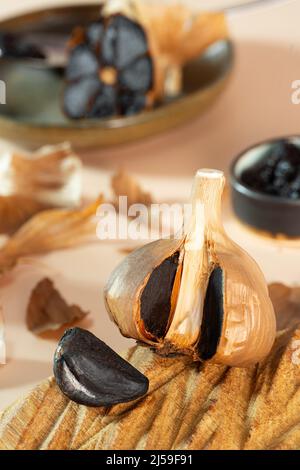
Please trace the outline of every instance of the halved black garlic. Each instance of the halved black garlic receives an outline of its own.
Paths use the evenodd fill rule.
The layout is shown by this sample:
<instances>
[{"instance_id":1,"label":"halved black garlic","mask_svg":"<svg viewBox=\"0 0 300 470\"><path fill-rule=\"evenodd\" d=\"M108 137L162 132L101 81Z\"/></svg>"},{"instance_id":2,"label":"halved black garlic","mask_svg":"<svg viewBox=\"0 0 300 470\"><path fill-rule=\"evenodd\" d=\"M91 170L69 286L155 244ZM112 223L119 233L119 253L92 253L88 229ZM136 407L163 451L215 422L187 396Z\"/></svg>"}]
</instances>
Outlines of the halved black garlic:
<instances>
[{"instance_id":1,"label":"halved black garlic","mask_svg":"<svg viewBox=\"0 0 300 470\"><path fill-rule=\"evenodd\" d=\"M184 236L170 240L164 239L153 242L131 253L113 272L105 289L105 298L108 311L124 336L135 338L156 348L161 354L180 353L192 355L195 360L206 360L211 359L217 362L234 366L242 366L255 363L265 357L271 349L275 336L275 315L263 274L253 259L227 236L223 227L221 217L221 200L225 179L221 171L204 169L197 172L192 195L192 214L189 225L184 228Z\"/></svg>"},{"instance_id":2,"label":"halved black garlic","mask_svg":"<svg viewBox=\"0 0 300 470\"><path fill-rule=\"evenodd\" d=\"M45 59L45 55L38 45L32 43L26 39L25 35L21 35L4 32L0 32L0 58L16 58L20 59L22 58L41 59Z\"/></svg>"},{"instance_id":3,"label":"halved black garlic","mask_svg":"<svg viewBox=\"0 0 300 470\"><path fill-rule=\"evenodd\" d=\"M69 398L77 403L92 407L109 406L134 400L146 394L148 389L149 383L147 378L98 338L88 331L80 328L72 328L67 330L61 339L55 353L54 362L54 373L57 384L63 393Z\"/></svg>"},{"instance_id":4,"label":"halved black garlic","mask_svg":"<svg viewBox=\"0 0 300 470\"><path fill-rule=\"evenodd\" d=\"M100 18L85 28L75 28L71 42L71 50L68 65L66 69L66 84L64 93L63 106L66 115L71 119L94 118L102 118L118 115L132 115L152 106L163 99L166 95L176 95L182 92L181 70L184 63L198 56L208 45L227 36L226 23L222 14L208 14L194 15L190 10L176 6L162 6L158 9L137 0L106 0L101 2Z\"/></svg>"}]
</instances>

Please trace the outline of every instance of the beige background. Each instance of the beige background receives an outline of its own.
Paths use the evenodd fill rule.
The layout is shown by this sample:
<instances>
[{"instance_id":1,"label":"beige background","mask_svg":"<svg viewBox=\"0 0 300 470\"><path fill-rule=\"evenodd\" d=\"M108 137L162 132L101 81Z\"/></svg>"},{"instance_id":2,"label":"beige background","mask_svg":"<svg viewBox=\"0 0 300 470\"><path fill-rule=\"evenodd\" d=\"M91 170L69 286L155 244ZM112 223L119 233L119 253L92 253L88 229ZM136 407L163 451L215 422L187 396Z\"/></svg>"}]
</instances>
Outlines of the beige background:
<instances>
[{"instance_id":1,"label":"beige background","mask_svg":"<svg viewBox=\"0 0 300 470\"><path fill-rule=\"evenodd\" d=\"M240 151L254 142L276 135L300 133L300 105L293 105L291 101L291 82L300 78L300 35L299 30L300 0L296 0L267 8L256 9L247 14L236 14L229 17L230 26L236 45L236 59L235 72L229 87L218 103L204 116L181 128L159 137L137 144L111 150L96 150L81 155L86 165L84 173L84 190L86 196L94 196L100 191L109 192L109 179L112 171L121 166L135 173L145 187L151 190L157 200L186 200L189 194L192 176L197 168L205 166L215 167L227 170L229 162ZM7 366L0 366L0 408L4 407L45 377L51 373L51 363L56 341L37 338L27 331L24 322L25 308L31 289L39 279L47 275L53 278L66 298L71 302L75 302L91 312L90 318L84 324L114 348L120 350L128 345L129 341L121 337L116 328L107 318L102 299L103 286L112 269L123 258L119 248L129 243L99 243L63 253L54 253L36 262L29 268L24 267L1 281L0 290L0 302L3 306L6 319L6 332L8 355ZM261 265L269 281L282 280L288 283L300 282L300 250L298 242L277 242L252 234L233 218L227 206L223 215L229 234L253 255ZM0 18L41 4L38 0L0 0ZM8 143L0 141L0 152L8 148ZM58 0L46 4L71 3Z\"/></svg>"}]
</instances>

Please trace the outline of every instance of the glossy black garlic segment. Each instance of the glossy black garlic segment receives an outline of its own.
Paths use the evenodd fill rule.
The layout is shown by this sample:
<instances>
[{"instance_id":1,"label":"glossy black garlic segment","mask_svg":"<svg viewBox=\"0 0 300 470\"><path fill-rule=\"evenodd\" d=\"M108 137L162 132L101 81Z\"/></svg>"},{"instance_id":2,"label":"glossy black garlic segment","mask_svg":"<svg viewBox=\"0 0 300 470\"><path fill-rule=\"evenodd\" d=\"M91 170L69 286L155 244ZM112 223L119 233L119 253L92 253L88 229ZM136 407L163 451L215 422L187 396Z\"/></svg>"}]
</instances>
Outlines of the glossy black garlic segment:
<instances>
[{"instance_id":1,"label":"glossy black garlic segment","mask_svg":"<svg viewBox=\"0 0 300 470\"><path fill-rule=\"evenodd\" d=\"M117 14L106 18L102 18L97 22L92 23L83 33L80 43L72 49L66 71L66 82L63 105L66 115L72 119L93 118L104 118L116 115L129 115L137 113L145 108L147 101L147 95L153 85L153 64L151 56L148 50L148 41L144 31L140 25L121 14Z\"/></svg>"},{"instance_id":2,"label":"glossy black garlic segment","mask_svg":"<svg viewBox=\"0 0 300 470\"><path fill-rule=\"evenodd\" d=\"M224 285L223 271L220 267L216 267L212 272L210 276L204 302L203 314L201 327L200 340L197 346L197 351L200 359L205 360L211 359L216 353L219 342L221 337L224 313L224 299L223 295Z\"/></svg>"},{"instance_id":3,"label":"glossy black garlic segment","mask_svg":"<svg viewBox=\"0 0 300 470\"><path fill-rule=\"evenodd\" d=\"M298 200L300 199L300 147L291 142L280 140L274 143L266 154L256 163L242 172L241 177L241 181L250 188L269 195Z\"/></svg>"},{"instance_id":4,"label":"glossy black garlic segment","mask_svg":"<svg viewBox=\"0 0 300 470\"><path fill-rule=\"evenodd\" d=\"M57 348L54 359L54 373L57 384L63 393L69 398L77 403L92 407L109 406L134 400L146 394L148 389L149 384L148 379L130 364L122 358L103 342L91 333L86 330L79 328L73 328L66 331L64 335L61 339Z\"/></svg>"},{"instance_id":5,"label":"glossy black garlic segment","mask_svg":"<svg viewBox=\"0 0 300 470\"><path fill-rule=\"evenodd\" d=\"M158 266L152 272L141 296L141 318L143 321L146 331L158 339L162 339L165 335L170 322L171 302L174 284L178 268L179 258L179 252L175 253L166 259Z\"/></svg>"}]
</instances>

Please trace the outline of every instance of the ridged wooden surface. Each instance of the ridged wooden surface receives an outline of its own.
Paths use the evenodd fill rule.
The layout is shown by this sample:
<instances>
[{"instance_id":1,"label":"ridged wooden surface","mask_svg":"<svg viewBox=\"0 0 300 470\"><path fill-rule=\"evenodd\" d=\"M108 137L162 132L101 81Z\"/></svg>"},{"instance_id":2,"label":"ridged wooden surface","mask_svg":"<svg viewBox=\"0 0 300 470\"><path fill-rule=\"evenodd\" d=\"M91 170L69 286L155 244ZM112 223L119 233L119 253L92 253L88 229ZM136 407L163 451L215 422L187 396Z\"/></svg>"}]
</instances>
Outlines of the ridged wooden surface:
<instances>
[{"instance_id":1,"label":"ridged wooden surface","mask_svg":"<svg viewBox=\"0 0 300 470\"><path fill-rule=\"evenodd\" d=\"M3 412L0 418L0 449L211 449L300 449L300 363L300 327L296 325L279 334L272 352L265 362L250 368L232 368L208 363L198 366L187 358L161 358L147 348L138 346L127 352L127 359L150 378L150 389L147 396L133 403L106 408L95 409L77 405L62 395L52 378L45 381L30 394ZM285 305L290 309L292 290L282 292L286 297ZM283 301L281 296L280 305L282 315Z\"/></svg>"}]
</instances>

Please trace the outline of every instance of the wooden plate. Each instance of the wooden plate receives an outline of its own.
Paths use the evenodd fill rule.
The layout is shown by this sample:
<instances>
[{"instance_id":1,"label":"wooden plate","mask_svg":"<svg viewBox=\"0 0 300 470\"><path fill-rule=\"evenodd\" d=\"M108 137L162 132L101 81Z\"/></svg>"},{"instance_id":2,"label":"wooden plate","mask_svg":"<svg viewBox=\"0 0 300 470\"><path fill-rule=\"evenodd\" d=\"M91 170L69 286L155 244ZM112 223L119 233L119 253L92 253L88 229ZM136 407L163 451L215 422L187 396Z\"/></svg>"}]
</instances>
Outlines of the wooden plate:
<instances>
[{"instance_id":1,"label":"wooden plate","mask_svg":"<svg viewBox=\"0 0 300 470\"><path fill-rule=\"evenodd\" d=\"M71 121L65 118L60 108L60 100L63 84L63 70L59 67L46 66L39 60L15 60L1 59L0 64L0 78L5 81L7 94L6 105L0 105L0 136L26 147L35 147L45 144L52 144L70 140L75 147L106 147L131 142L166 131L189 120L205 111L218 97L227 83L233 64L233 44L229 41L221 41L209 47L199 59L188 65L184 71L184 88L181 96L152 110L128 117L95 120ZM0 31L21 32L29 35L51 32L68 35L75 25L87 23L98 15L98 7L88 6L57 8L23 15L0 23Z\"/></svg>"}]
</instances>

